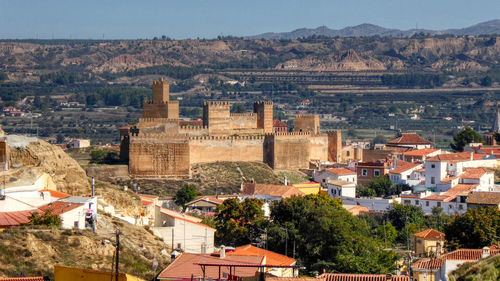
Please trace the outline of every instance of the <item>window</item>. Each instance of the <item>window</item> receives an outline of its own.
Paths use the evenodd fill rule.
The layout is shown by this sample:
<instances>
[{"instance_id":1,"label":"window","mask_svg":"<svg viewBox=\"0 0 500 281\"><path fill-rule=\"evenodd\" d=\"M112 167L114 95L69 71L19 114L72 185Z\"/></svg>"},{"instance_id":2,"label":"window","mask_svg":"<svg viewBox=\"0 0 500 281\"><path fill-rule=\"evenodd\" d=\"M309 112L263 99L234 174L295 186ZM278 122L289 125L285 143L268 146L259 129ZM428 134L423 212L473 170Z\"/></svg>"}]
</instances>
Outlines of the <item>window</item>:
<instances>
[{"instance_id":1,"label":"window","mask_svg":"<svg viewBox=\"0 0 500 281\"><path fill-rule=\"evenodd\" d=\"M415 200L415 205L419 205L419 200Z\"/></svg>"},{"instance_id":2,"label":"window","mask_svg":"<svg viewBox=\"0 0 500 281\"><path fill-rule=\"evenodd\" d=\"M367 176L368 174L368 170L366 169L362 169L362 176Z\"/></svg>"},{"instance_id":3,"label":"window","mask_svg":"<svg viewBox=\"0 0 500 281\"><path fill-rule=\"evenodd\" d=\"M459 210L463 210L463 205L459 205L458 208Z\"/></svg>"},{"instance_id":4,"label":"window","mask_svg":"<svg viewBox=\"0 0 500 281\"><path fill-rule=\"evenodd\" d=\"M347 154L346 154L348 158L350 155L350 151L347 151Z\"/></svg>"},{"instance_id":5,"label":"window","mask_svg":"<svg viewBox=\"0 0 500 281\"><path fill-rule=\"evenodd\" d=\"M435 164L433 164L432 163L431 168L435 168Z\"/></svg>"},{"instance_id":6,"label":"window","mask_svg":"<svg viewBox=\"0 0 500 281\"><path fill-rule=\"evenodd\" d=\"M437 207L441 207L441 202L437 202Z\"/></svg>"},{"instance_id":7,"label":"window","mask_svg":"<svg viewBox=\"0 0 500 281\"><path fill-rule=\"evenodd\" d=\"M426 201L426 206L429 206L429 201Z\"/></svg>"},{"instance_id":8,"label":"window","mask_svg":"<svg viewBox=\"0 0 500 281\"><path fill-rule=\"evenodd\" d=\"M74 228L78 229L79 227L79 222L78 221L74 221Z\"/></svg>"},{"instance_id":9,"label":"window","mask_svg":"<svg viewBox=\"0 0 500 281\"><path fill-rule=\"evenodd\" d=\"M435 184L435 177L431 177L431 184Z\"/></svg>"},{"instance_id":10,"label":"window","mask_svg":"<svg viewBox=\"0 0 500 281\"><path fill-rule=\"evenodd\" d=\"M380 176L380 170L379 169L375 169L374 172L374 176L376 177Z\"/></svg>"},{"instance_id":11,"label":"window","mask_svg":"<svg viewBox=\"0 0 500 281\"><path fill-rule=\"evenodd\" d=\"M409 200L404 200L404 204L411 204L411 201Z\"/></svg>"},{"instance_id":12,"label":"window","mask_svg":"<svg viewBox=\"0 0 500 281\"><path fill-rule=\"evenodd\" d=\"M323 183L327 182L326 181L326 179L323 179Z\"/></svg>"}]
</instances>

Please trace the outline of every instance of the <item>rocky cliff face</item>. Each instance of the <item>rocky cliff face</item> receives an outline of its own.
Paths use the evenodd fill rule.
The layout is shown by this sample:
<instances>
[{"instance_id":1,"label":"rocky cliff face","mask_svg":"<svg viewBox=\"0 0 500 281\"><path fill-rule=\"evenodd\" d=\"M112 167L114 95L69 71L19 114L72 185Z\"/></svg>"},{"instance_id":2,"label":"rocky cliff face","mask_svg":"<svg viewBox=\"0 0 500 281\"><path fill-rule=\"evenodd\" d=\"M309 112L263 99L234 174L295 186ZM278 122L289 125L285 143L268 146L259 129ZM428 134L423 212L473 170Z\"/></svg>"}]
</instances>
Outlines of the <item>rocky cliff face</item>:
<instances>
[{"instance_id":1,"label":"rocky cliff face","mask_svg":"<svg viewBox=\"0 0 500 281\"><path fill-rule=\"evenodd\" d=\"M76 161L69 156L59 147L48 143L42 140L37 140L33 138L29 139L19 136L8 136L7 141L10 147L10 161L11 169L30 169L36 174L48 173L57 187L57 190L74 195L89 195L91 192L90 184L85 172Z\"/></svg>"},{"instance_id":2,"label":"rocky cliff face","mask_svg":"<svg viewBox=\"0 0 500 281\"><path fill-rule=\"evenodd\" d=\"M239 67L238 62L255 62L259 65L272 62L279 69L348 71L391 70L416 71L420 70L443 71L483 71L500 64L500 37L459 37L408 39L368 37L354 38L338 38L310 40L216 40L139 41L116 41L104 43L84 42L69 44L39 44L15 42L0 42L0 63L14 72L24 73L31 72L35 75L42 70L62 70L66 67L95 74L124 72L141 68L159 65L186 66L215 65L230 62L232 67Z\"/></svg>"}]
</instances>

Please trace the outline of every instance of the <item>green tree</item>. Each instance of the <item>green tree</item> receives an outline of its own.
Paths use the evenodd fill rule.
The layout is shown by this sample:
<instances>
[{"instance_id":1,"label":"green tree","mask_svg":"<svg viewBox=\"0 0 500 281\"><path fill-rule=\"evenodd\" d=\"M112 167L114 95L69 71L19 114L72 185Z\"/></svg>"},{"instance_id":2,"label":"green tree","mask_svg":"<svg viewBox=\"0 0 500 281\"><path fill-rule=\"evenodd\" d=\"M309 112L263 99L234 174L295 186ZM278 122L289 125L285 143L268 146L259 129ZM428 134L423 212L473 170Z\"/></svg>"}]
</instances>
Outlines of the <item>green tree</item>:
<instances>
[{"instance_id":1,"label":"green tree","mask_svg":"<svg viewBox=\"0 0 500 281\"><path fill-rule=\"evenodd\" d=\"M48 210L41 215L37 212L33 212L31 216L27 219L29 219L29 224L32 225L42 225L52 227L61 227L62 223L61 219L58 215L54 215L51 210Z\"/></svg>"},{"instance_id":2,"label":"green tree","mask_svg":"<svg viewBox=\"0 0 500 281\"><path fill-rule=\"evenodd\" d=\"M372 236L371 229L365 221L347 212L342 206L342 200L334 199L326 195L308 195L301 197L293 197L274 203L271 209L271 218L272 224L270 228L268 245L272 250L284 253L284 235L288 232L288 248L295 253L299 263L310 270L322 271L322 270L352 273L388 273L394 269L394 253L390 251L384 251L382 242ZM281 235L277 235L272 230L286 229L286 232L281 231Z\"/></svg>"},{"instance_id":3,"label":"green tree","mask_svg":"<svg viewBox=\"0 0 500 281\"><path fill-rule=\"evenodd\" d=\"M486 76L482 79L481 84L481 86L488 87L492 85L492 78L490 76Z\"/></svg>"},{"instance_id":4,"label":"green tree","mask_svg":"<svg viewBox=\"0 0 500 281\"><path fill-rule=\"evenodd\" d=\"M65 138L64 137L62 134L57 134L56 138L56 142L59 144L63 143Z\"/></svg>"},{"instance_id":5,"label":"green tree","mask_svg":"<svg viewBox=\"0 0 500 281\"><path fill-rule=\"evenodd\" d=\"M360 185L356 186L356 196L359 197L373 197L377 196L377 194L375 190L371 188Z\"/></svg>"},{"instance_id":6,"label":"green tree","mask_svg":"<svg viewBox=\"0 0 500 281\"><path fill-rule=\"evenodd\" d=\"M264 202L257 199L248 199L248 198L240 202L236 199L231 199L225 200L222 204L217 207L214 218L217 231L216 234L216 243L219 245L226 245L239 246L245 244L259 242L261 241L261 237L264 233L269 221L264 215L262 208Z\"/></svg>"},{"instance_id":7,"label":"green tree","mask_svg":"<svg viewBox=\"0 0 500 281\"><path fill-rule=\"evenodd\" d=\"M385 223L387 224L381 225L376 229L376 231L377 237L382 241L384 241L384 245L386 240L389 244L389 245L393 243L396 239L398 235L398 232L394 226L389 222Z\"/></svg>"},{"instance_id":8,"label":"green tree","mask_svg":"<svg viewBox=\"0 0 500 281\"><path fill-rule=\"evenodd\" d=\"M466 127L454 135L453 139L453 143L449 144L451 148L456 151L461 152L463 151L465 146L470 143L482 143L483 141L482 137L474 130L470 127Z\"/></svg>"},{"instance_id":9,"label":"green tree","mask_svg":"<svg viewBox=\"0 0 500 281\"><path fill-rule=\"evenodd\" d=\"M393 190L393 184L389 178L388 176L380 176L378 177L373 179L368 182L366 186L371 189L375 191L376 195L379 196L390 195L394 193Z\"/></svg>"},{"instance_id":10,"label":"green tree","mask_svg":"<svg viewBox=\"0 0 500 281\"><path fill-rule=\"evenodd\" d=\"M388 217L391 222L397 230L401 231L407 224L414 224L420 226L425 226L425 216L423 210L418 206L410 205L406 205L395 203L392 210L389 212Z\"/></svg>"},{"instance_id":11,"label":"green tree","mask_svg":"<svg viewBox=\"0 0 500 281\"><path fill-rule=\"evenodd\" d=\"M91 163L99 164L103 164L107 155L107 151L94 148L96 149L92 149L90 154L91 158Z\"/></svg>"},{"instance_id":12,"label":"green tree","mask_svg":"<svg viewBox=\"0 0 500 281\"><path fill-rule=\"evenodd\" d=\"M183 211L187 208L185 204L195 199L199 194L199 193L193 185L186 184L176 192L175 199L175 204L182 207Z\"/></svg>"},{"instance_id":13,"label":"green tree","mask_svg":"<svg viewBox=\"0 0 500 281\"><path fill-rule=\"evenodd\" d=\"M459 248L480 248L500 242L500 210L497 208L490 207L492 208L469 208L465 214L453 217L448 225L445 226L444 230L448 243L448 247L452 249Z\"/></svg>"}]
</instances>

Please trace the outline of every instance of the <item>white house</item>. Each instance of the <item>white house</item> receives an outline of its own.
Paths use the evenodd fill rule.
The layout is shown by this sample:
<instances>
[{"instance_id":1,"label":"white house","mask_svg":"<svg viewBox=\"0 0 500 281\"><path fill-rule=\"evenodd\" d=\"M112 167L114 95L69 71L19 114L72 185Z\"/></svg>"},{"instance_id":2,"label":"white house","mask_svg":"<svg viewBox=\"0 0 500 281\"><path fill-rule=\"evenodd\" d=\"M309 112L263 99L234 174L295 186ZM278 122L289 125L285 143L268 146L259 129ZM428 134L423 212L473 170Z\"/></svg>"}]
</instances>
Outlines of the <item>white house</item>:
<instances>
[{"instance_id":1,"label":"white house","mask_svg":"<svg viewBox=\"0 0 500 281\"><path fill-rule=\"evenodd\" d=\"M321 171L315 171L313 177L315 182L321 183L323 186L327 186L326 185L329 180L337 180L349 182L354 183L355 186L357 183L357 176L356 172L345 168L328 168L330 169L325 169Z\"/></svg>"},{"instance_id":2,"label":"white house","mask_svg":"<svg viewBox=\"0 0 500 281\"><path fill-rule=\"evenodd\" d=\"M356 187L355 183L342 180L328 180L327 185L327 191L329 196L335 198L348 197L355 198L356 196Z\"/></svg>"},{"instance_id":3,"label":"white house","mask_svg":"<svg viewBox=\"0 0 500 281\"><path fill-rule=\"evenodd\" d=\"M90 147L90 140L88 139L75 139L68 143L67 146L69 148L83 148Z\"/></svg>"},{"instance_id":4,"label":"white house","mask_svg":"<svg viewBox=\"0 0 500 281\"><path fill-rule=\"evenodd\" d=\"M164 243L171 244L172 249L181 249L188 253L210 253L214 252L214 238L216 230L213 228L201 223L202 219L191 216L184 213L180 213L172 210L166 209L156 205L155 210L154 222L152 228L154 234L163 239Z\"/></svg>"},{"instance_id":5,"label":"white house","mask_svg":"<svg viewBox=\"0 0 500 281\"><path fill-rule=\"evenodd\" d=\"M66 229L70 229L74 228L79 229L86 229L86 224L85 220L87 211L86 210L84 204L63 202L59 201L56 201L39 207L37 208L42 212L46 212L50 211L51 215L57 215L61 218L62 222L62 228Z\"/></svg>"},{"instance_id":6,"label":"white house","mask_svg":"<svg viewBox=\"0 0 500 281\"><path fill-rule=\"evenodd\" d=\"M387 142L386 145L388 147L402 147L414 149L419 149L430 148L432 142L422 139L421 137L414 133L404 133L399 137L394 139Z\"/></svg>"},{"instance_id":7,"label":"white house","mask_svg":"<svg viewBox=\"0 0 500 281\"><path fill-rule=\"evenodd\" d=\"M420 183L421 179L419 176L420 172L413 174L415 171L420 170L424 165L420 163L415 162L407 164L397 167L389 171L389 177L391 181L395 184L407 184L411 186L414 186ZM412 174L413 176L414 179L412 179Z\"/></svg>"},{"instance_id":8,"label":"white house","mask_svg":"<svg viewBox=\"0 0 500 281\"><path fill-rule=\"evenodd\" d=\"M469 177L477 177L477 171L468 170L471 171L467 174L465 168L496 168L497 161L495 157L489 155L477 154L470 152L442 154L427 159L424 165L425 171L425 188L441 192L449 189L459 183L474 183L479 182L482 188L488 189L494 182L489 183L492 176L487 175L483 179L482 175L479 179L469 179Z\"/></svg>"}]
</instances>

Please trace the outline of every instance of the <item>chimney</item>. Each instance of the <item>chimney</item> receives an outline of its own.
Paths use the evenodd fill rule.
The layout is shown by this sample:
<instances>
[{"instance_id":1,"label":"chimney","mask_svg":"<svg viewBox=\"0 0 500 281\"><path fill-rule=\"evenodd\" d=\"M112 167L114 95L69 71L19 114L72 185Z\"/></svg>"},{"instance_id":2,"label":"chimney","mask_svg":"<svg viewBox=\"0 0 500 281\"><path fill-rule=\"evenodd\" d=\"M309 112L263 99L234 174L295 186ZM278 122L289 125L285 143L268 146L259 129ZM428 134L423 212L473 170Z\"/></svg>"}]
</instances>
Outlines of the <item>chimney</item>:
<instances>
[{"instance_id":1,"label":"chimney","mask_svg":"<svg viewBox=\"0 0 500 281\"><path fill-rule=\"evenodd\" d=\"M240 190L243 191L244 189L244 185L243 181L240 185Z\"/></svg>"},{"instance_id":2,"label":"chimney","mask_svg":"<svg viewBox=\"0 0 500 281\"><path fill-rule=\"evenodd\" d=\"M285 175L284 178L284 185L288 185L287 177Z\"/></svg>"},{"instance_id":3,"label":"chimney","mask_svg":"<svg viewBox=\"0 0 500 281\"><path fill-rule=\"evenodd\" d=\"M470 152L470 161L474 160L473 159L473 152Z\"/></svg>"},{"instance_id":4,"label":"chimney","mask_svg":"<svg viewBox=\"0 0 500 281\"><path fill-rule=\"evenodd\" d=\"M394 168L397 168L398 166L398 157L395 157L394 162Z\"/></svg>"},{"instance_id":5,"label":"chimney","mask_svg":"<svg viewBox=\"0 0 500 281\"><path fill-rule=\"evenodd\" d=\"M490 256L490 248L488 247L483 247L482 252L482 258L486 258Z\"/></svg>"},{"instance_id":6,"label":"chimney","mask_svg":"<svg viewBox=\"0 0 500 281\"><path fill-rule=\"evenodd\" d=\"M92 177L91 192L91 197L94 197L95 195L95 182L94 177Z\"/></svg>"},{"instance_id":7,"label":"chimney","mask_svg":"<svg viewBox=\"0 0 500 281\"><path fill-rule=\"evenodd\" d=\"M226 256L225 247L223 244L220 249L220 259L224 259Z\"/></svg>"},{"instance_id":8,"label":"chimney","mask_svg":"<svg viewBox=\"0 0 500 281\"><path fill-rule=\"evenodd\" d=\"M438 242L436 245L436 258L440 258L442 250L441 242Z\"/></svg>"}]
</instances>

